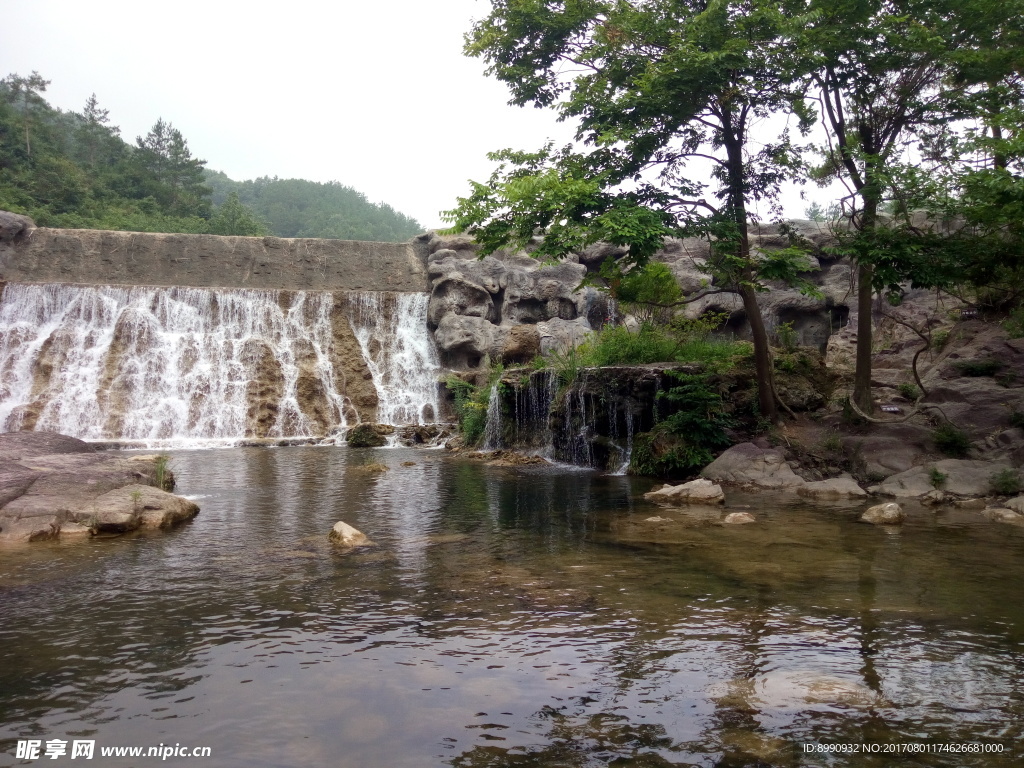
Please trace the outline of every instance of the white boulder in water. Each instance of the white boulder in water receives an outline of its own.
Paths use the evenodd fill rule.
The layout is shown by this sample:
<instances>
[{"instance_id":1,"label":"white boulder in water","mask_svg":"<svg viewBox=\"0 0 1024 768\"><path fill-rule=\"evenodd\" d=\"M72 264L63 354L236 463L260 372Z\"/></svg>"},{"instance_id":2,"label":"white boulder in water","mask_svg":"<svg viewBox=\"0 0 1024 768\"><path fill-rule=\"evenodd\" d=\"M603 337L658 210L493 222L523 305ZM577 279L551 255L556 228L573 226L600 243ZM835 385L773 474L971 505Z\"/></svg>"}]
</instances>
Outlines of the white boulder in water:
<instances>
[{"instance_id":1,"label":"white boulder in water","mask_svg":"<svg viewBox=\"0 0 1024 768\"><path fill-rule=\"evenodd\" d=\"M860 521L877 525L899 525L903 523L905 518L903 511L900 505L893 502L881 504L870 507L860 516Z\"/></svg>"},{"instance_id":2,"label":"white boulder in water","mask_svg":"<svg viewBox=\"0 0 1024 768\"><path fill-rule=\"evenodd\" d=\"M367 536L357 529L342 521L338 521L333 527L328 537L330 541L341 546L349 547L372 546L373 543L369 540Z\"/></svg>"},{"instance_id":3,"label":"white boulder in water","mask_svg":"<svg viewBox=\"0 0 1024 768\"><path fill-rule=\"evenodd\" d=\"M706 479L698 479L676 486L667 485L658 490L643 494L646 500L668 505L699 504L715 504L724 503L724 493L720 486Z\"/></svg>"}]
</instances>

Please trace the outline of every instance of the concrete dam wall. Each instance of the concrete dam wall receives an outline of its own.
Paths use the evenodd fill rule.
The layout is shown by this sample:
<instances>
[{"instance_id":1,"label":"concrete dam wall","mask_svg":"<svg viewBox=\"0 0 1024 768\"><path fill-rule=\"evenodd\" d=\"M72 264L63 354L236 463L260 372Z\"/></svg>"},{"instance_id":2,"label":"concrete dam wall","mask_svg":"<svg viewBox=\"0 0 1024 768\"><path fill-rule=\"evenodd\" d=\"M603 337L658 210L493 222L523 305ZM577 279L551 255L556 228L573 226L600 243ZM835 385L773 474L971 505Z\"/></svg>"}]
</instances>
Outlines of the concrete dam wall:
<instances>
[{"instance_id":1,"label":"concrete dam wall","mask_svg":"<svg viewBox=\"0 0 1024 768\"><path fill-rule=\"evenodd\" d=\"M7 243L0 239L0 281L26 283L69 283L99 285L134 285L239 288L282 290L423 292L429 290L426 268L427 251L423 242L385 243L316 239L290 239L181 234L165 234L37 228Z\"/></svg>"}]
</instances>

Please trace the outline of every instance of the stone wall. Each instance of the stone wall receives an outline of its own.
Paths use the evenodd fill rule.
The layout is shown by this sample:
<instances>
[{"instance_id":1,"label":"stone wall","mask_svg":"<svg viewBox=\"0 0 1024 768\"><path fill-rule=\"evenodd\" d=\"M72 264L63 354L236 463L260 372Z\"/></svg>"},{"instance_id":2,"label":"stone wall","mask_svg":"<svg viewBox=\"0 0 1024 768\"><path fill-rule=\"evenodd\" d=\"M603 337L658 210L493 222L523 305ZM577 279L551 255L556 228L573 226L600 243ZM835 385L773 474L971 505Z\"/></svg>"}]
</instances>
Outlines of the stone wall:
<instances>
[{"instance_id":1,"label":"stone wall","mask_svg":"<svg viewBox=\"0 0 1024 768\"><path fill-rule=\"evenodd\" d=\"M0 238L0 281L35 283L70 283L276 289L291 290L420 292L428 290L425 248L421 241L385 243L316 239L288 239L179 234L163 234L38 228L12 238Z\"/></svg>"}]
</instances>

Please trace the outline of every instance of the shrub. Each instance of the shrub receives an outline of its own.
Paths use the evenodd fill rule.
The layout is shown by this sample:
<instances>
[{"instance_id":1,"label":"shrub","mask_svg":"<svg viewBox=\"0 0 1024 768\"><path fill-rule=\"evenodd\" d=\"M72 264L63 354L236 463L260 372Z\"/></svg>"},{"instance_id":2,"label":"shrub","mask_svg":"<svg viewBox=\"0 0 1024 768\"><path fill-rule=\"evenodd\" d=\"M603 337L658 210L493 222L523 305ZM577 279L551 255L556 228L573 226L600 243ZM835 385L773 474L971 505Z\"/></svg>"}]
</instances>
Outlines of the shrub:
<instances>
[{"instance_id":1,"label":"shrub","mask_svg":"<svg viewBox=\"0 0 1024 768\"><path fill-rule=\"evenodd\" d=\"M1012 427L1024 428L1024 412L1013 410L1010 415L1009 422Z\"/></svg>"},{"instance_id":2,"label":"shrub","mask_svg":"<svg viewBox=\"0 0 1024 768\"><path fill-rule=\"evenodd\" d=\"M1005 366L1002 362L994 359L986 360L973 360L961 361L954 364L955 368L960 371L962 375L970 377L980 377L993 376Z\"/></svg>"},{"instance_id":3,"label":"shrub","mask_svg":"<svg viewBox=\"0 0 1024 768\"><path fill-rule=\"evenodd\" d=\"M948 476L933 466L929 470L929 480L933 488L938 489L942 487L948 478Z\"/></svg>"},{"instance_id":4,"label":"shrub","mask_svg":"<svg viewBox=\"0 0 1024 768\"><path fill-rule=\"evenodd\" d=\"M174 490L175 481L173 475L169 469L170 459L168 455L161 454L157 456L154 462L155 480L155 486L161 490L170 491Z\"/></svg>"},{"instance_id":5,"label":"shrub","mask_svg":"<svg viewBox=\"0 0 1024 768\"><path fill-rule=\"evenodd\" d=\"M695 474L714 459L714 449L729 447L731 442L725 430L733 424L732 418L726 413L721 395L709 386L709 376L669 371L670 376L679 382L660 395L672 404L674 412L646 434L638 436L635 442L630 467L632 473L661 476L674 475L686 476Z\"/></svg>"},{"instance_id":6,"label":"shrub","mask_svg":"<svg viewBox=\"0 0 1024 768\"><path fill-rule=\"evenodd\" d=\"M993 492L999 495L1012 496L1020 493L1022 487L1020 477L1018 472L1011 468L1005 468L991 475L990 481Z\"/></svg>"},{"instance_id":7,"label":"shrub","mask_svg":"<svg viewBox=\"0 0 1024 768\"><path fill-rule=\"evenodd\" d=\"M913 384L906 382L904 382L898 385L897 390L900 396L908 400L915 401L920 397L920 390Z\"/></svg>"},{"instance_id":8,"label":"shrub","mask_svg":"<svg viewBox=\"0 0 1024 768\"><path fill-rule=\"evenodd\" d=\"M939 451L951 457L958 458L966 457L970 449L970 442L967 433L948 422L944 422L933 433L933 438Z\"/></svg>"},{"instance_id":9,"label":"shrub","mask_svg":"<svg viewBox=\"0 0 1024 768\"><path fill-rule=\"evenodd\" d=\"M447 388L452 394L459 426L459 431L468 446L476 445L483 436L485 430L490 391L490 387L478 387L455 376L450 376L445 383Z\"/></svg>"},{"instance_id":10,"label":"shrub","mask_svg":"<svg viewBox=\"0 0 1024 768\"><path fill-rule=\"evenodd\" d=\"M1024 338L1024 305L1012 311L1007 319L1003 323L1003 327L1007 332L1010 338Z\"/></svg>"},{"instance_id":11,"label":"shrub","mask_svg":"<svg viewBox=\"0 0 1024 768\"><path fill-rule=\"evenodd\" d=\"M661 362L675 361L679 344L659 327L645 322L635 334L623 326L606 327L596 337L581 348L580 353L586 365L595 366L634 365Z\"/></svg>"}]
</instances>

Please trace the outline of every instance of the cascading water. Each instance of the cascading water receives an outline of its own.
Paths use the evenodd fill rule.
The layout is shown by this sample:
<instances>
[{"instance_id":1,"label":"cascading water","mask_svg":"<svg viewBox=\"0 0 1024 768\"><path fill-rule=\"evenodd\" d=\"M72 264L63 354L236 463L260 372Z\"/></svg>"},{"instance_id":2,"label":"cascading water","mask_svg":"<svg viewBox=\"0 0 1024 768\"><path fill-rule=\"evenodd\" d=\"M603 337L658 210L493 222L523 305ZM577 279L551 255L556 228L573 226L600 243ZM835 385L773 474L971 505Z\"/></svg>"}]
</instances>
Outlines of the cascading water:
<instances>
[{"instance_id":1,"label":"cascading water","mask_svg":"<svg viewBox=\"0 0 1024 768\"><path fill-rule=\"evenodd\" d=\"M88 439L180 440L238 438L261 433L275 438L321 434L346 424L344 396L337 390L331 358L331 294L259 290L8 284L0 301L0 428L50 430ZM308 392L300 405L299 389Z\"/></svg>"},{"instance_id":2,"label":"cascading water","mask_svg":"<svg viewBox=\"0 0 1024 768\"><path fill-rule=\"evenodd\" d=\"M350 322L372 376L378 395L378 422L390 424L421 424L439 421L439 386L440 362L427 329L427 294L403 293L365 292L352 295L350 303Z\"/></svg>"},{"instance_id":3,"label":"cascading water","mask_svg":"<svg viewBox=\"0 0 1024 768\"><path fill-rule=\"evenodd\" d=\"M500 382L494 382L489 393L484 435L483 450L488 451L497 450L503 448L502 429L502 409L500 387Z\"/></svg>"}]
</instances>

